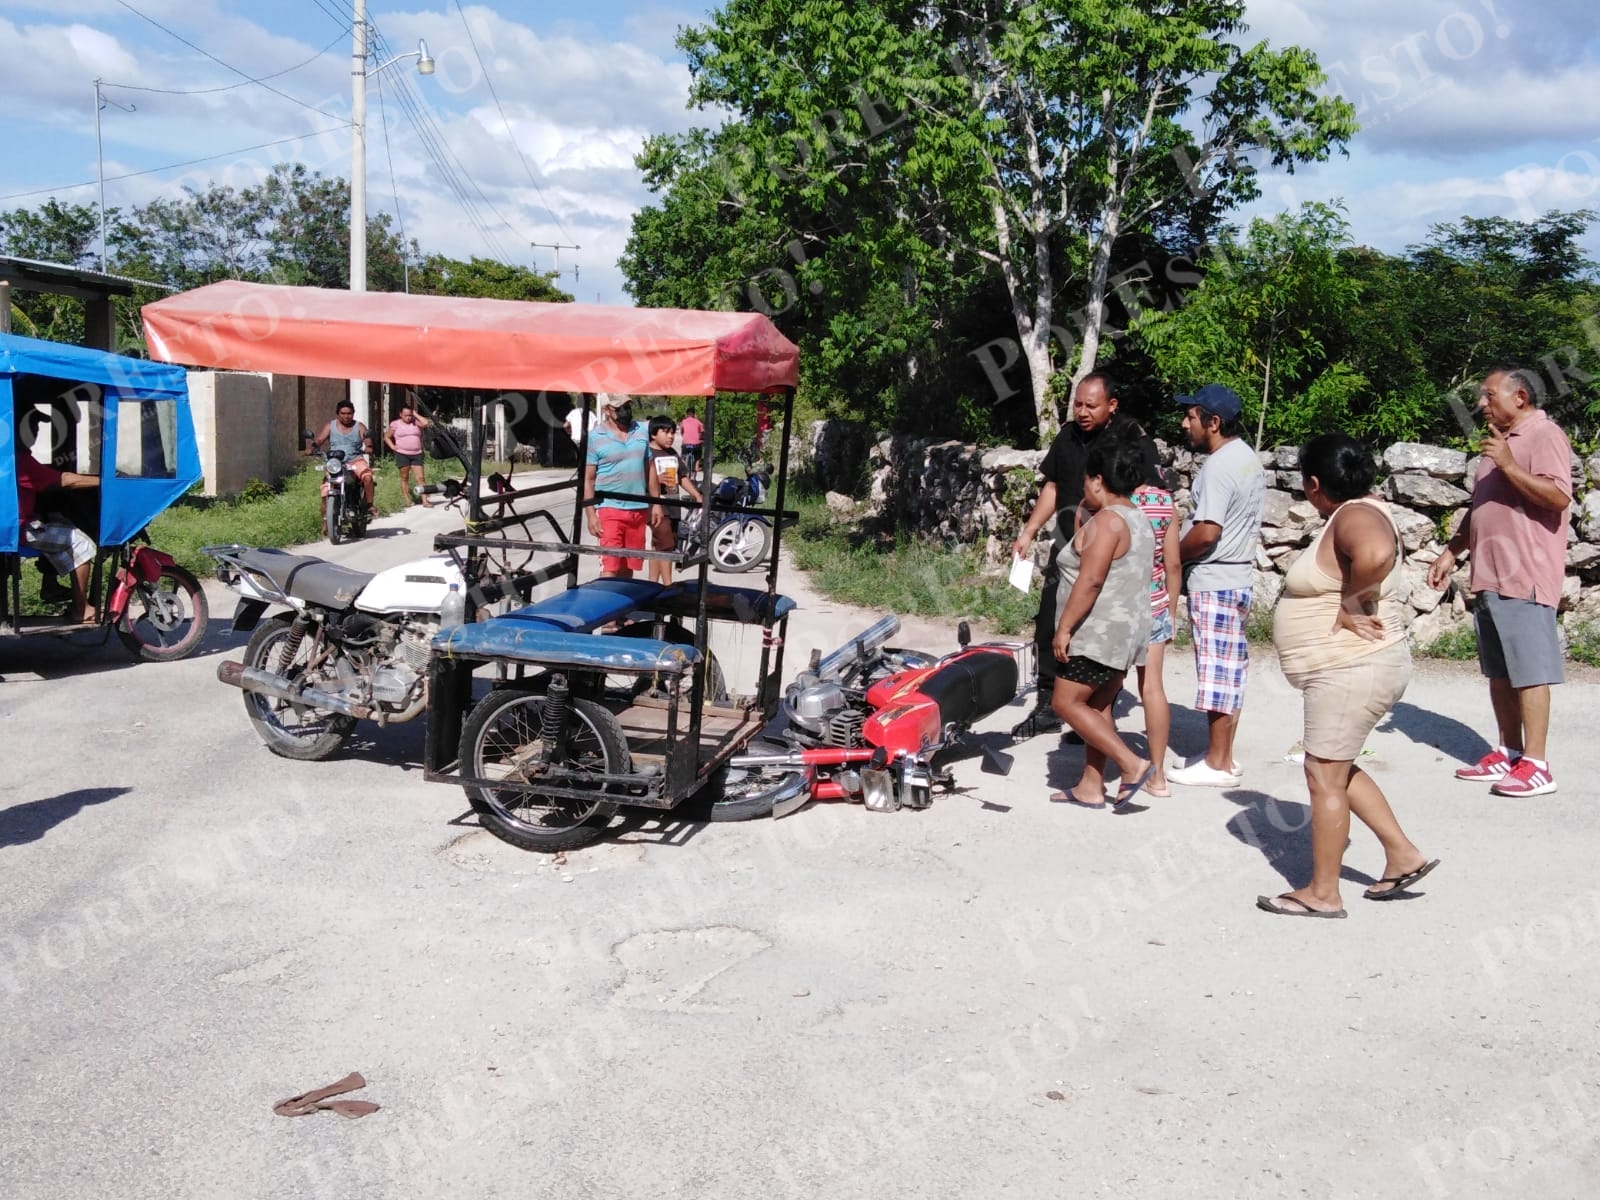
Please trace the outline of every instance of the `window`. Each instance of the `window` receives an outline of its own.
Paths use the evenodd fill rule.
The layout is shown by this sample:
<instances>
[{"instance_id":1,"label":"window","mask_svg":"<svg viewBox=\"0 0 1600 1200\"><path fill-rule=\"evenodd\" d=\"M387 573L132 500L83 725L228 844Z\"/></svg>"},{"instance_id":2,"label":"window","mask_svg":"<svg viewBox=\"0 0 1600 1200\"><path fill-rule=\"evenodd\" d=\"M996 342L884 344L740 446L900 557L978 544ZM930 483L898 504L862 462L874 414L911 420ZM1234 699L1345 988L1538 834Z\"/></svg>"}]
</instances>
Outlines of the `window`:
<instances>
[{"instance_id":1,"label":"window","mask_svg":"<svg viewBox=\"0 0 1600 1200\"><path fill-rule=\"evenodd\" d=\"M121 398L117 399L116 474L118 478L173 478L176 474L176 437L177 411L175 402Z\"/></svg>"}]
</instances>

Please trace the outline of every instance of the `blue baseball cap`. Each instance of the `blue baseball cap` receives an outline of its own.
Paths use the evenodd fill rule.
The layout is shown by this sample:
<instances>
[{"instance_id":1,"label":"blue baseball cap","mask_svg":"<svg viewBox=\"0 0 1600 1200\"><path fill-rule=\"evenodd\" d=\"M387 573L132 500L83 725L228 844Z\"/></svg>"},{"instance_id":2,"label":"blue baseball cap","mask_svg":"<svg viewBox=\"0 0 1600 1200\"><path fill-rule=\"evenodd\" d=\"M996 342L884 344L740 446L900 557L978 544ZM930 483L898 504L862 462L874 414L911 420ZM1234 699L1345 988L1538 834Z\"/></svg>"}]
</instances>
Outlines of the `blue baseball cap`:
<instances>
[{"instance_id":1,"label":"blue baseball cap","mask_svg":"<svg viewBox=\"0 0 1600 1200\"><path fill-rule=\"evenodd\" d=\"M1239 396L1231 389L1219 384L1209 384L1202 387L1194 394L1176 396L1176 402L1179 407L1186 409L1193 406L1197 406L1226 420L1237 419L1242 412L1242 402Z\"/></svg>"}]
</instances>

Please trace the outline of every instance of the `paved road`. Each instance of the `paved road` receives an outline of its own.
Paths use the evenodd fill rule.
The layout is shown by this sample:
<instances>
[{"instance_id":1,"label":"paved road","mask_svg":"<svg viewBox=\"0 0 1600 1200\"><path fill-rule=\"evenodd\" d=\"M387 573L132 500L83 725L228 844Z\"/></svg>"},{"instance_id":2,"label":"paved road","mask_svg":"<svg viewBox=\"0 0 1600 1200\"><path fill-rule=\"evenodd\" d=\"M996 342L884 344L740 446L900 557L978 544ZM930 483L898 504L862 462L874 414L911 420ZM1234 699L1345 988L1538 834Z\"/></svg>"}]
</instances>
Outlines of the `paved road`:
<instances>
[{"instance_id":1,"label":"paved road","mask_svg":"<svg viewBox=\"0 0 1600 1200\"><path fill-rule=\"evenodd\" d=\"M1048 804L1045 791L1072 778L1080 753L1041 738L1022 747L1008 781L957 768L964 791L919 814L819 806L783 821L712 827L648 820L561 864L511 850L473 828L458 790L420 780L418 725L363 738L333 762L293 764L265 752L214 667L237 644L218 623L203 656L178 664L133 666L117 646L82 658L51 647L0 648L6 800L0 801L0 1006L8 1096L0 1122L0 1196L21 1198L694 1196L1238 1198L1591 1197L1600 1167L1600 1078L1595 1031L1600 935L1592 681L1568 685L1556 699L1556 797L1514 804L1448 778L1455 761L1478 753L1488 712L1483 690L1467 671L1426 671L1372 745L1379 774L1413 837L1445 862L1413 901L1364 904L1358 887L1382 861L1365 831L1353 832L1347 922L1296 922L1258 914L1251 903L1306 869L1304 786L1282 755L1297 736L1297 700L1269 663L1256 672L1240 741L1248 783L1236 793L1189 792L1125 819ZM359 1069L383 1111L363 1120L274 1117L273 1102ZM337 556L367 569L410 558L447 519L413 510ZM794 575L796 651L837 642L869 615L815 599ZM953 645L953 633L919 625L907 644ZM1199 720L1179 708L1180 749L1201 736ZM1193 676L1180 661L1171 690L1186 707Z\"/></svg>"}]
</instances>

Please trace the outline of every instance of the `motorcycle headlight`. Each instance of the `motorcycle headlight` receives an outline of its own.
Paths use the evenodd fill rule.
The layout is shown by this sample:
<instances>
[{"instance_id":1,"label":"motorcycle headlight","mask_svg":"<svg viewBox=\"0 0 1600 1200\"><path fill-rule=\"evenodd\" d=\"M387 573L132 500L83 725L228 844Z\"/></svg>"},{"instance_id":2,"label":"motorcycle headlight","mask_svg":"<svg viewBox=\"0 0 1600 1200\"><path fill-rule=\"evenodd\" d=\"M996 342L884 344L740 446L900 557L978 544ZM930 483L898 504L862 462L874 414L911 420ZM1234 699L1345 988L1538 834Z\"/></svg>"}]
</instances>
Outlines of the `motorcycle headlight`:
<instances>
[{"instance_id":1,"label":"motorcycle headlight","mask_svg":"<svg viewBox=\"0 0 1600 1200\"><path fill-rule=\"evenodd\" d=\"M894 812L901 806L896 794L892 774L886 770L863 769L859 773L864 805L869 810L879 812Z\"/></svg>"},{"instance_id":2,"label":"motorcycle headlight","mask_svg":"<svg viewBox=\"0 0 1600 1200\"><path fill-rule=\"evenodd\" d=\"M337 459L330 459L326 465L326 472L328 476L335 478L343 474L344 469L344 465L342 461Z\"/></svg>"}]
</instances>

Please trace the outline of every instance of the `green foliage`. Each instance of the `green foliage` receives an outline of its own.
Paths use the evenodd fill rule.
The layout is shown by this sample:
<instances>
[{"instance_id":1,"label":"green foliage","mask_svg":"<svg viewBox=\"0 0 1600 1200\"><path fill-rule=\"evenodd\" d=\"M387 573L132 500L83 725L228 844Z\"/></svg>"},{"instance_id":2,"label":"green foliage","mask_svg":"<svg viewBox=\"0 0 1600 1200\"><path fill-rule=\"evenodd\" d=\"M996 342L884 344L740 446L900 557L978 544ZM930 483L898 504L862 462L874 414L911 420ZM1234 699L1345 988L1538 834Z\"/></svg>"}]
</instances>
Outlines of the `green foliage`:
<instances>
[{"instance_id":1,"label":"green foliage","mask_svg":"<svg viewBox=\"0 0 1600 1200\"><path fill-rule=\"evenodd\" d=\"M1573 661L1592 667L1600 667L1600 622L1584 621L1568 627L1566 656Z\"/></svg>"},{"instance_id":2,"label":"green foliage","mask_svg":"<svg viewBox=\"0 0 1600 1200\"><path fill-rule=\"evenodd\" d=\"M277 492L272 486L257 478L250 478L239 493L237 498L239 502L245 504L265 502L274 498Z\"/></svg>"},{"instance_id":3,"label":"green foliage","mask_svg":"<svg viewBox=\"0 0 1600 1200\"><path fill-rule=\"evenodd\" d=\"M1418 647L1416 652L1422 657L1456 661L1466 661L1475 660L1477 655L1476 633L1470 623L1464 623L1450 629L1426 646Z\"/></svg>"},{"instance_id":4,"label":"green foliage","mask_svg":"<svg viewBox=\"0 0 1600 1200\"><path fill-rule=\"evenodd\" d=\"M728 0L707 24L680 34L692 77L691 103L733 115L717 130L650 139L637 162L661 202L638 213L622 264L631 294L642 303L745 308L769 313L806 351L807 383L823 403L883 425L958 433L971 416L953 397L998 393L977 348L1009 338L988 360L1010 355L1032 394L997 423L1048 435L1056 425L1047 397L1052 325L1069 325L1062 310L1082 307L1089 331L1080 356L1092 362L1115 263L1149 242L1191 246L1207 236L1224 212L1258 193L1244 150L1281 169L1327 157L1356 131L1352 107L1323 93L1324 78L1310 53L1242 43L1244 4L1219 0L1173 5L1141 0L983 0L957 7L908 0L853 5L834 0Z\"/></svg>"},{"instance_id":5,"label":"green foliage","mask_svg":"<svg viewBox=\"0 0 1600 1200\"><path fill-rule=\"evenodd\" d=\"M439 254L431 254L410 272L410 288L413 293L473 298L488 298L521 301L569 302L574 298L554 286L552 275L487 259L475 257L467 261L455 260Z\"/></svg>"},{"instance_id":6,"label":"green foliage","mask_svg":"<svg viewBox=\"0 0 1600 1200\"><path fill-rule=\"evenodd\" d=\"M873 537L836 524L822 503L814 499L800 503L801 523L784 544L791 549L797 567L810 573L812 583L824 596L875 610L939 618L966 618L1006 635L1029 629L1038 605L1037 593L1022 594L1000 578L982 573L978 553L969 549L946 549L902 537Z\"/></svg>"}]
</instances>

